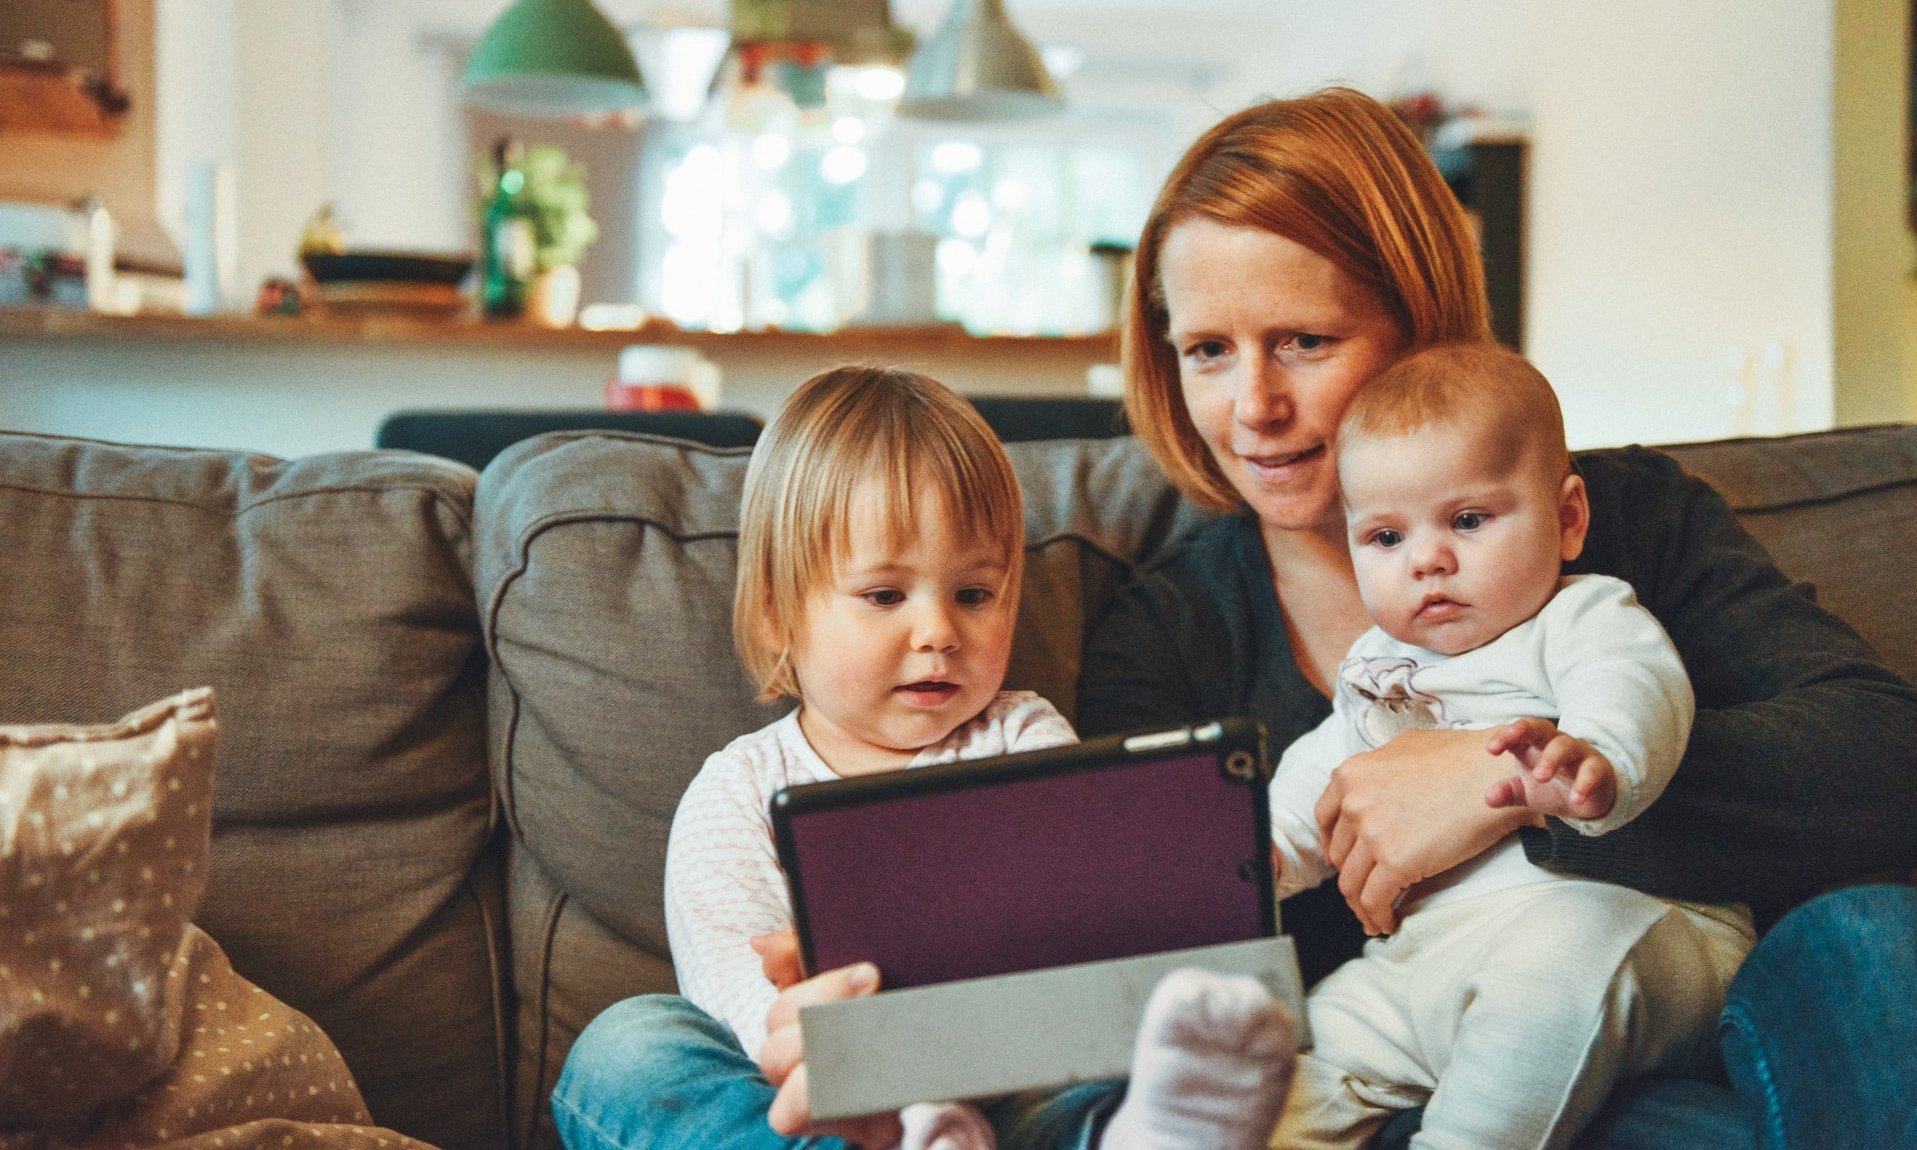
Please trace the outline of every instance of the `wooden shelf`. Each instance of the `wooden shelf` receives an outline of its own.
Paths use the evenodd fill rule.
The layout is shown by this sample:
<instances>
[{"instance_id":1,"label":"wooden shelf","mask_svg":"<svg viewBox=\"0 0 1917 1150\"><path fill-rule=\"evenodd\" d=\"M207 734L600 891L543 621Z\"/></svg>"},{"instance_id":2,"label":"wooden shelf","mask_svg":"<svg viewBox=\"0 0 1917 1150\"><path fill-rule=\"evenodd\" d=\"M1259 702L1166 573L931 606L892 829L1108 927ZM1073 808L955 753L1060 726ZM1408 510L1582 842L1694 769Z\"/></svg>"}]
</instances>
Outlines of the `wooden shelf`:
<instances>
[{"instance_id":1,"label":"wooden shelf","mask_svg":"<svg viewBox=\"0 0 1917 1150\"><path fill-rule=\"evenodd\" d=\"M117 135L127 97L98 89L78 76L58 71L0 66L0 132L17 132L109 140Z\"/></svg>"},{"instance_id":2,"label":"wooden shelf","mask_svg":"<svg viewBox=\"0 0 1917 1150\"><path fill-rule=\"evenodd\" d=\"M77 309L43 308L0 309L0 339L222 343L418 347L457 346L568 350L614 348L643 343L671 343L712 353L749 346L756 351L832 349L845 357L881 357L975 348L1005 353L1057 351L1117 357L1117 337L1112 333L1070 337L976 336L955 325L850 328L831 333L761 331L724 334L681 330L659 320L632 331L551 330L524 323L469 320L433 321L400 316L355 318L108 316Z\"/></svg>"}]
</instances>

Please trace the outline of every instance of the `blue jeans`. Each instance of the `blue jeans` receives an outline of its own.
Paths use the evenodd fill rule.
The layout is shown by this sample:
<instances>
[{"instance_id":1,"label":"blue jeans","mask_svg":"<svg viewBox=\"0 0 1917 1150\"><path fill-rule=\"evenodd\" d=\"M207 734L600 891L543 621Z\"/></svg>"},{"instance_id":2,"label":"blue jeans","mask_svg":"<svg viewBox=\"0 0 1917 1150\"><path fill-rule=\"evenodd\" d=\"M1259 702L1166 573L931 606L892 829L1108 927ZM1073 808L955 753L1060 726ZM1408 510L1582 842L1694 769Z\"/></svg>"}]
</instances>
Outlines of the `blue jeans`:
<instances>
[{"instance_id":1,"label":"blue jeans","mask_svg":"<svg viewBox=\"0 0 1917 1150\"><path fill-rule=\"evenodd\" d=\"M1917 1146L1917 960L1917 888L1872 885L1833 892L1794 910L1761 939L1732 985L1719 1027L1730 1087L1695 1080L1648 1079L1623 1085L1578 1143L1579 1150L1642 1150L1678 1146L1694 1150L1794 1150L1840 1146ZM843 1150L837 1139L785 1139L765 1122L774 1092L724 1027L678 997L651 996L619 1002L593 1021L573 1047L552 1097L554 1119L568 1150L685 1150L715 1146L760 1150ZM989 1110L1004 1150L1087 1150L1122 1094L1120 1083L1096 1083L1005 1100ZM1416 1131L1416 1111L1390 1122L1373 1142L1375 1150L1397 1150Z\"/></svg>"},{"instance_id":2,"label":"blue jeans","mask_svg":"<svg viewBox=\"0 0 1917 1150\"><path fill-rule=\"evenodd\" d=\"M619 1001L593 1020L573 1045L552 1096L550 1109L563 1142L571 1150L704 1150L720 1146L742 1150L845 1150L846 1144L837 1138L788 1138L773 1131L766 1119L775 1091L738 1044L730 1029L678 996L652 995ZM1002 1150L1090 1150L1095 1132L1122 1096L1122 1082L1098 1082L1051 1092L1034 1092L1005 1099L988 1108Z\"/></svg>"}]
</instances>

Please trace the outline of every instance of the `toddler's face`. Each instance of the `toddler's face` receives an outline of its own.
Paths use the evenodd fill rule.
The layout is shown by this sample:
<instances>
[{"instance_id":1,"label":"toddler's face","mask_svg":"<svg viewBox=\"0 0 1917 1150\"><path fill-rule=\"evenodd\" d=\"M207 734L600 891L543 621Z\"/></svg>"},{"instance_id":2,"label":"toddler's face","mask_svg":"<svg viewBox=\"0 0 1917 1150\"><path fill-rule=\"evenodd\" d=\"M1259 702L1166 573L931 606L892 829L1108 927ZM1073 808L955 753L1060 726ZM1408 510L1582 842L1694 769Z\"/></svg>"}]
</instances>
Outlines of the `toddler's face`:
<instances>
[{"instance_id":1,"label":"toddler's face","mask_svg":"<svg viewBox=\"0 0 1917 1150\"><path fill-rule=\"evenodd\" d=\"M1401 436L1372 436L1342 445L1339 463L1351 552L1361 596L1375 623L1396 639L1445 654L1458 654L1483 645L1536 614L1555 592L1561 563L1579 554L1587 518L1582 480L1558 475L1558 467L1539 450L1512 451L1481 429L1439 424Z\"/></svg>"},{"instance_id":2,"label":"toddler's face","mask_svg":"<svg viewBox=\"0 0 1917 1150\"><path fill-rule=\"evenodd\" d=\"M849 530L851 546L829 584L810 595L791 655L802 698L800 725L814 749L841 776L896 768L982 711L999 692L1009 661L1015 623L1003 543L960 537L940 501L930 492L922 494L907 538L888 541L880 493L871 484L855 493Z\"/></svg>"}]
</instances>

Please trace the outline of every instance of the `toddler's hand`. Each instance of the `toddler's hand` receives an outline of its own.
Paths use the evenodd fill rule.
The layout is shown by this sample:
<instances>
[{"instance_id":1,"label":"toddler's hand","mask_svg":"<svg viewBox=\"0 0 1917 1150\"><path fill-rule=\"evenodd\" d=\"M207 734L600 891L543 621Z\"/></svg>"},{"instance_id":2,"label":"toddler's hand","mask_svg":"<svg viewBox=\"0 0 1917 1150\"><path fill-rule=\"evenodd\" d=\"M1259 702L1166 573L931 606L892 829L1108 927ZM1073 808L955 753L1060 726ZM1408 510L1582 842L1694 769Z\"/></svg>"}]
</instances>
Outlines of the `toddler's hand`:
<instances>
[{"instance_id":1,"label":"toddler's hand","mask_svg":"<svg viewBox=\"0 0 1917 1150\"><path fill-rule=\"evenodd\" d=\"M1496 729L1485 747L1490 754L1511 753L1518 763L1515 774L1494 784L1486 791L1485 802L1493 808L1524 806L1559 818L1598 819L1609 813L1616 802L1616 775L1612 764L1589 743L1560 731L1551 720L1526 717Z\"/></svg>"},{"instance_id":2,"label":"toddler's hand","mask_svg":"<svg viewBox=\"0 0 1917 1150\"><path fill-rule=\"evenodd\" d=\"M760 956L763 975L780 991L799 983L803 977L796 930L789 927L779 931L750 938L749 945Z\"/></svg>"}]
</instances>

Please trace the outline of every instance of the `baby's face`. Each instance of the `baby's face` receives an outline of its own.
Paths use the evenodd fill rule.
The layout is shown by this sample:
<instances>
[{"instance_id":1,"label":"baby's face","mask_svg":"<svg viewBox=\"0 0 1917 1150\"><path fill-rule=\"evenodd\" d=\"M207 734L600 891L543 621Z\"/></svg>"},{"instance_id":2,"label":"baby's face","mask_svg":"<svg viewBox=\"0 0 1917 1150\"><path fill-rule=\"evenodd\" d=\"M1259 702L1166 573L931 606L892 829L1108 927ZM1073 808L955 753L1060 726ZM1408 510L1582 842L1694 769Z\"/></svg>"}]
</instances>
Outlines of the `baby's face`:
<instances>
[{"instance_id":1,"label":"baby's face","mask_svg":"<svg viewBox=\"0 0 1917 1150\"><path fill-rule=\"evenodd\" d=\"M1381 628L1399 640L1448 655L1475 649L1536 614L1555 592L1561 561L1576 557L1582 543L1585 518L1582 480L1561 476L1559 464L1537 449L1516 451L1469 426L1432 425L1402 436L1373 436L1340 445L1339 472L1356 577L1366 609Z\"/></svg>"}]
</instances>

